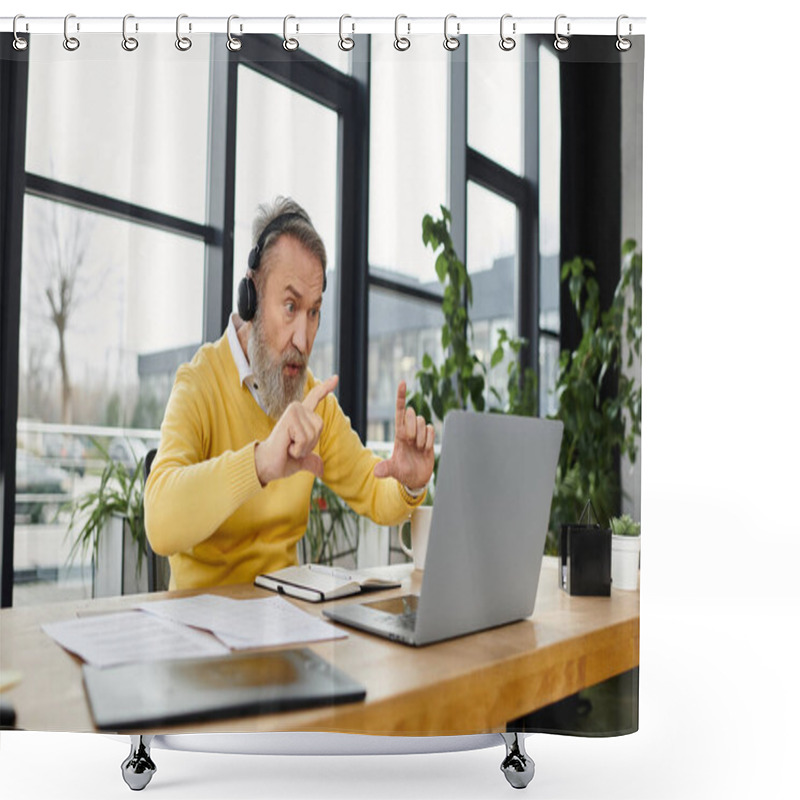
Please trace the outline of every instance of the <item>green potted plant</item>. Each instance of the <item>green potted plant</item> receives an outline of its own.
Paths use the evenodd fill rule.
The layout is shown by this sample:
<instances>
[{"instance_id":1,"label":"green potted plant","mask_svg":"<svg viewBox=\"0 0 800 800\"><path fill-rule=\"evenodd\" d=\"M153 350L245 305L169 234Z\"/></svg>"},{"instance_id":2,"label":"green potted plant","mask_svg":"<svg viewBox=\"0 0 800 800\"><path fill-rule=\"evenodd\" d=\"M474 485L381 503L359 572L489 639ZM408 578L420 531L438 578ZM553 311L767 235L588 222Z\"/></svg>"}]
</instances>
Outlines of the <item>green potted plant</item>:
<instances>
[{"instance_id":1,"label":"green potted plant","mask_svg":"<svg viewBox=\"0 0 800 800\"><path fill-rule=\"evenodd\" d=\"M613 589L634 590L638 588L641 525L633 520L628 514L610 519L610 526L612 533L611 573Z\"/></svg>"},{"instance_id":2,"label":"green potted plant","mask_svg":"<svg viewBox=\"0 0 800 800\"><path fill-rule=\"evenodd\" d=\"M321 480L315 479L310 500L308 523L305 534L298 544L298 560L304 563L318 563L332 565L336 562L346 559L355 566L357 556L359 537L359 522L358 515L328 487Z\"/></svg>"},{"instance_id":3,"label":"green potted plant","mask_svg":"<svg viewBox=\"0 0 800 800\"><path fill-rule=\"evenodd\" d=\"M136 459L133 468L111 457L105 447L95 442L105 461L98 488L89 491L69 503L71 514L66 536L74 538L69 555L70 563L81 553L91 553L93 569L93 597L99 597L148 591L147 572L143 567L147 550L144 523L143 495L144 491L144 457Z\"/></svg>"},{"instance_id":4,"label":"green potted plant","mask_svg":"<svg viewBox=\"0 0 800 800\"><path fill-rule=\"evenodd\" d=\"M552 552L555 542L553 535L562 525L575 522L590 499L602 526L620 510L622 493L619 478L619 457L624 453L633 464L638 454L641 423L642 385L630 374L634 358L641 355L642 321L642 256L636 250L636 242L630 238L623 245L620 277L609 308L601 311L598 282L594 276L596 268L592 261L577 257L563 264L561 279L568 283L571 300L581 322L582 334L578 346L572 351L561 351L556 389L558 406L554 417L563 421L564 430L551 515L548 552Z\"/></svg>"},{"instance_id":5,"label":"green potted plant","mask_svg":"<svg viewBox=\"0 0 800 800\"><path fill-rule=\"evenodd\" d=\"M505 329L500 329L498 339L487 367L473 350L473 335L469 312L473 301L471 280L464 264L457 256L449 229L452 217L448 209L441 205L441 219L425 214L422 224L422 241L437 254L435 265L437 276L443 287L441 341L444 357L443 364L437 365L428 353L423 354L422 367L415 375L420 388L409 398L408 404L428 422L443 421L448 411L455 409L467 409L532 416L536 413L536 377L532 368L521 368L519 354L528 341L510 337ZM487 373L500 366L507 361L506 398L494 388L490 386L487 399Z\"/></svg>"}]
</instances>

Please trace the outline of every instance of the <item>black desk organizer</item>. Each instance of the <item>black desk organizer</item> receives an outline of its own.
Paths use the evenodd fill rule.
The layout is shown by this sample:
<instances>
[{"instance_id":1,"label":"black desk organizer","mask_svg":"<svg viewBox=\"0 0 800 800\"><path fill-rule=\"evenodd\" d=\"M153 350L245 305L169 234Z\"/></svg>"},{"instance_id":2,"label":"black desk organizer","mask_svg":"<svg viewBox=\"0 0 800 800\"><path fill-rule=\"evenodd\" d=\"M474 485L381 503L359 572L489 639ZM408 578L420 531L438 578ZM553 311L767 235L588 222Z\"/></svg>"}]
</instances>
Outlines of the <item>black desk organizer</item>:
<instances>
[{"instance_id":1,"label":"black desk organizer","mask_svg":"<svg viewBox=\"0 0 800 800\"><path fill-rule=\"evenodd\" d=\"M582 596L610 596L611 580L611 530L600 526L597 522L592 523L588 522L594 514L590 501L585 507L578 524L566 524L561 526L559 541L560 573L560 587L571 595ZM588 512L587 523L583 522Z\"/></svg>"}]
</instances>

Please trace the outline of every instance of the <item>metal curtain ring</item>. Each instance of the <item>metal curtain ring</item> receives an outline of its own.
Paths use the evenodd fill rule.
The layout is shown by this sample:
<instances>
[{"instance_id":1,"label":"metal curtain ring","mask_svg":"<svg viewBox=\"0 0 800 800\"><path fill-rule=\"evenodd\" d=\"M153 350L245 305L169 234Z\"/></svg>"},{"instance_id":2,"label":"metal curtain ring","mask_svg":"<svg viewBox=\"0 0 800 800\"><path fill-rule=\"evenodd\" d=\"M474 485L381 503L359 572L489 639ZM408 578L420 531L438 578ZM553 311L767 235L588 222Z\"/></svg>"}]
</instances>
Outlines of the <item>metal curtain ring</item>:
<instances>
[{"instance_id":1,"label":"metal curtain ring","mask_svg":"<svg viewBox=\"0 0 800 800\"><path fill-rule=\"evenodd\" d=\"M69 35L68 28L68 23L70 19L75 18L76 14L66 14L64 21L64 40L63 45L66 50L71 51L77 50L80 45L80 41L75 37ZM79 25L77 25L77 30L79 30Z\"/></svg>"},{"instance_id":2,"label":"metal curtain ring","mask_svg":"<svg viewBox=\"0 0 800 800\"><path fill-rule=\"evenodd\" d=\"M570 41L568 37L570 36L570 29L571 25L567 21L567 35L566 37L559 34L558 27L559 20L568 18L563 14L556 15L554 26L554 32L555 38L554 45L556 49L563 52L569 49L570 45Z\"/></svg>"},{"instance_id":3,"label":"metal curtain ring","mask_svg":"<svg viewBox=\"0 0 800 800\"><path fill-rule=\"evenodd\" d=\"M22 14L14 16L12 29L13 33L13 40L12 44L15 50L20 51L26 50L28 46L28 40L19 36L17 29L18 20L26 18Z\"/></svg>"},{"instance_id":4,"label":"metal curtain ring","mask_svg":"<svg viewBox=\"0 0 800 800\"><path fill-rule=\"evenodd\" d=\"M399 34L399 21L402 19L407 19L407 16L400 14L395 19L395 27L394 25L395 37L394 46L397 51L405 51L409 49L411 45L410 39L406 37L401 37ZM410 24L407 24L408 33L410 34Z\"/></svg>"},{"instance_id":5,"label":"metal curtain ring","mask_svg":"<svg viewBox=\"0 0 800 800\"><path fill-rule=\"evenodd\" d=\"M625 52L631 49L632 45L631 40L623 37L620 32L620 24L623 19L629 19L627 15L620 15L617 19L616 32L617 36L617 40L615 44L616 48L621 52ZM628 22L628 35L631 35L632 31L632 25Z\"/></svg>"},{"instance_id":6,"label":"metal curtain ring","mask_svg":"<svg viewBox=\"0 0 800 800\"><path fill-rule=\"evenodd\" d=\"M137 49L139 45L138 39L127 35L127 21L134 18L134 15L128 14L123 17L122 30L122 40L121 45L124 50L131 52ZM135 27L138 31L138 26Z\"/></svg>"},{"instance_id":7,"label":"metal curtain ring","mask_svg":"<svg viewBox=\"0 0 800 800\"><path fill-rule=\"evenodd\" d=\"M180 23L181 19L188 18L188 14L179 14L176 19L176 40L175 45L177 49L184 52L188 50L192 47L192 40L187 36L182 36L180 32ZM191 32L191 22L189 25L189 29Z\"/></svg>"},{"instance_id":8,"label":"metal curtain ring","mask_svg":"<svg viewBox=\"0 0 800 800\"><path fill-rule=\"evenodd\" d=\"M338 45L341 50L346 52L352 50L355 44L354 39L350 37L345 37L343 29L344 20L353 18L350 15L346 14L340 17L339 22L339 40ZM354 26L351 25L351 34L354 30Z\"/></svg>"},{"instance_id":9,"label":"metal curtain ring","mask_svg":"<svg viewBox=\"0 0 800 800\"><path fill-rule=\"evenodd\" d=\"M299 45L299 41L296 38L288 37L288 26L289 20L295 20L294 16L288 15L284 18L283 31L283 48L287 51L293 51L298 49Z\"/></svg>"},{"instance_id":10,"label":"metal curtain ring","mask_svg":"<svg viewBox=\"0 0 800 800\"><path fill-rule=\"evenodd\" d=\"M500 40L499 45L501 49L507 52L512 50L516 47L516 42L514 38L505 35L504 28L506 19L510 19L513 15L509 14L503 14L500 20ZM512 25L512 31L515 32L515 22Z\"/></svg>"},{"instance_id":11,"label":"metal curtain ring","mask_svg":"<svg viewBox=\"0 0 800 800\"><path fill-rule=\"evenodd\" d=\"M456 19L456 14L449 14L445 17L444 24L444 38L443 45L446 50L451 51L457 50L460 45L460 40L455 36L450 36L448 32L448 23L450 19ZM456 22L456 34L460 34L460 23Z\"/></svg>"},{"instance_id":12,"label":"metal curtain ring","mask_svg":"<svg viewBox=\"0 0 800 800\"><path fill-rule=\"evenodd\" d=\"M235 15L231 15L228 19L227 24L227 41L226 45L229 51L234 52L240 50L242 46L242 43L241 39L234 37L231 31L231 24L234 19L239 19L239 17Z\"/></svg>"}]
</instances>

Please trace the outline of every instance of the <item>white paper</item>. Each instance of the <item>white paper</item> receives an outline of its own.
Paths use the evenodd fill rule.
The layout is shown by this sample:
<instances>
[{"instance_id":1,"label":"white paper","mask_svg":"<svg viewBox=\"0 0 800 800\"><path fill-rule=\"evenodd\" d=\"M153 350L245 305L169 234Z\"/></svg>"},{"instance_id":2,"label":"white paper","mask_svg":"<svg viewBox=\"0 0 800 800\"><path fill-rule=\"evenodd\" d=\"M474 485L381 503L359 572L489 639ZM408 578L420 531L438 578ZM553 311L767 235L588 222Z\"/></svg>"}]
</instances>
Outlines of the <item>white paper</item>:
<instances>
[{"instance_id":1,"label":"white paper","mask_svg":"<svg viewBox=\"0 0 800 800\"><path fill-rule=\"evenodd\" d=\"M275 597L240 600L207 594L192 597L142 603L139 609L172 621L209 630L230 648L239 649L278 646L346 637L346 634L331 624L303 611L281 597Z\"/></svg>"},{"instance_id":2,"label":"white paper","mask_svg":"<svg viewBox=\"0 0 800 800\"><path fill-rule=\"evenodd\" d=\"M186 625L210 631L215 634L227 633L246 637L248 621L241 619L237 601L226 597L209 594L188 597L140 603L137 608L150 614Z\"/></svg>"},{"instance_id":3,"label":"white paper","mask_svg":"<svg viewBox=\"0 0 800 800\"><path fill-rule=\"evenodd\" d=\"M42 629L60 645L94 666L105 667L123 663L223 655L230 649L210 635L163 618L133 610L117 613L96 615L63 621L42 624Z\"/></svg>"}]
</instances>

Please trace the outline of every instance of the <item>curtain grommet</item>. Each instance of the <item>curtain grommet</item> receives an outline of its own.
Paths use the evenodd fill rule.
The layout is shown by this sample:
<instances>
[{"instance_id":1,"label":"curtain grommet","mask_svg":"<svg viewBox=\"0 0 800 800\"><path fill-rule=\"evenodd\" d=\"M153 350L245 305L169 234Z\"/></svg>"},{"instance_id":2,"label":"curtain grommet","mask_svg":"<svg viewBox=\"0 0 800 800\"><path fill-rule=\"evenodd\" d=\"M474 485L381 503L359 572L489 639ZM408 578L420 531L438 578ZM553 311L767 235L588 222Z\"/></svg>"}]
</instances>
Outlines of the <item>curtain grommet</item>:
<instances>
[{"instance_id":1,"label":"curtain grommet","mask_svg":"<svg viewBox=\"0 0 800 800\"><path fill-rule=\"evenodd\" d=\"M407 15L401 14L395 18L394 32L395 34L394 46L396 50L403 52L408 50L411 46L411 42L408 36L401 37L399 34L399 23L401 19L407 19ZM407 23L407 33L410 33L410 24Z\"/></svg>"},{"instance_id":2,"label":"curtain grommet","mask_svg":"<svg viewBox=\"0 0 800 800\"><path fill-rule=\"evenodd\" d=\"M500 39L499 46L504 52L509 52L515 48L516 44L516 40L511 36L507 36L505 33L505 20L512 18L512 14L503 14L500 20ZM512 23L512 32L515 32L515 23Z\"/></svg>"},{"instance_id":3,"label":"curtain grommet","mask_svg":"<svg viewBox=\"0 0 800 800\"><path fill-rule=\"evenodd\" d=\"M76 14L67 14L64 19L64 35L63 48L69 51L73 52L79 48L80 42L78 38L69 35L68 26L69 20L75 18ZM80 30L79 24L76 24L76 31Z\"/></svg>"}]
</instances>

